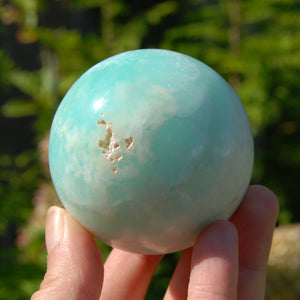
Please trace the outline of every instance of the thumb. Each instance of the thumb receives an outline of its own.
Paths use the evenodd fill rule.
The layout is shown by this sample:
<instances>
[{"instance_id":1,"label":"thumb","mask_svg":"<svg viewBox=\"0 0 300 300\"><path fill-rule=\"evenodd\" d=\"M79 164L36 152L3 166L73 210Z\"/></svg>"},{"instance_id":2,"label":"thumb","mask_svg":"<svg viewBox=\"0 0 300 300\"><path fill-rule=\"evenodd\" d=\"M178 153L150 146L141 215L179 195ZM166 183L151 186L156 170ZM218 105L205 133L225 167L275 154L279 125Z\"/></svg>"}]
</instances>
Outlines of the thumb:
<instances>
[{"instance_id":1,"label":"thumb","mask_svg":"<svg viewBox=\"0 0 300 300\"><path fill-rule=\"evenodd\" d=\"M46 244L48 253L47 266L47 271L40 287L40 290L33 294L31 300L62 299L99 299L103 280L103 266L101 254L99 249L91 234L85 229L65 210L61 208L53 206L48 211L46 223Z\"/></svg>"}]
</instances>

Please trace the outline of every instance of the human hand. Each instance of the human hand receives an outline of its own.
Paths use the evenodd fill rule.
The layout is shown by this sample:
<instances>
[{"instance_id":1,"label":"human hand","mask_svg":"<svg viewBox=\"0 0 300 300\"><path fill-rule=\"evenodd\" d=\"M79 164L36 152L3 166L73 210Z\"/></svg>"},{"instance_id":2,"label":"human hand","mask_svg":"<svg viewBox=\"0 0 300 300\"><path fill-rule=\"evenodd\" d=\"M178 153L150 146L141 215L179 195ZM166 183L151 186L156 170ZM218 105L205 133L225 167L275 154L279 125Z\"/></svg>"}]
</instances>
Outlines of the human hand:
<instances>
[{"instance_id":1,"label":"human hand","mask_svg":"<svg viewBox=\"0 0 300 300\"><path fill-rule=\"evenodd\" d=\"M195 243L194 247L183 251L165 295L165 300L199 299L212 300L243 300L264 299L265 282L268 257L275 225L279 209L276 197L270 190L261 186L250 186L240 206L229 221L216 221L201 231ZM47 299L51 300L82 299L92 300L96 299L107 300L136 300L144 298L154 272L163 255L142 255L130 253L116 249L112 250L104 266L99 249L91 234L86 231L68 212L61 208L53 207L48 212L46 224L46 243L48 254L47 271L39 291L33 294L31 300Z\"/></svg>"}]
</instances>

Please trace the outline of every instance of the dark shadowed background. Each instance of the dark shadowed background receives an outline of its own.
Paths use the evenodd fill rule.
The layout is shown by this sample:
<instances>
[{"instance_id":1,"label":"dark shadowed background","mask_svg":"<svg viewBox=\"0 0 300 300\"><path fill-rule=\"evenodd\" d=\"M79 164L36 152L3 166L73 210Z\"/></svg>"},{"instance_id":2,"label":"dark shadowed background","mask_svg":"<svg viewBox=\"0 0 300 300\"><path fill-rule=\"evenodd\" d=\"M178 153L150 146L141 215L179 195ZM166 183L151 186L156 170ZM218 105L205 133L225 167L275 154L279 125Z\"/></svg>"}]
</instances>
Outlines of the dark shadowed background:
<instances>
[{"instance_id":1,"label":"dark shadowed background","mask_svg":"<svg viewBox=\"0 0 300 300\"><path fill-rule=\"evenodd\" d=\"M44 229L45 213L50 204L57 204L58 200L51 184L47 161L47 141L52 118L59 103L68 89L81 74L96 63L112 55L128 50L143 48L163 48L178 51L192 56L211 66L231 84L240 97L248 113L254 133L256 156L252 182L266 185L275 191L280 201L281 210L278 222L279 227L295 226L300 220L300 68L300 2L296 0L165 0L114 0L0 0L0 252L0 299L27 299L39 286L46 268L46 255L44 241ZM270 266L267 294L267 299L289 300L300 299L300 257L289 267L283 256L280 268ZM146 299L161 299L179 254L173 254L165 257L152 282ZM300 230L291 238L286 253L300 241ZM99 243L105 258L110 248ZM287 267L292 268L290 282Z\"/></svg>"}]
</instances>

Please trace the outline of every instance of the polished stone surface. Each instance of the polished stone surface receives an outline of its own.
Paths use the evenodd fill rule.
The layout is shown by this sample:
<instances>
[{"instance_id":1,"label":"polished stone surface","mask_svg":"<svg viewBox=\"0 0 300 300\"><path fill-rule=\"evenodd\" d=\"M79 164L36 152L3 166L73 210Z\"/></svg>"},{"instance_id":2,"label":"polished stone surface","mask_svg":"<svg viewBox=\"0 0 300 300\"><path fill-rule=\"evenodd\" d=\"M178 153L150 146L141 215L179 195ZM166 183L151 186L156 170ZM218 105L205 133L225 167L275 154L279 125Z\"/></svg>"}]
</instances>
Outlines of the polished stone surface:
<instances>
[{"instance_id":1,"label":"polished stone surface","mask_svg":"<svg viewBox=\"0 0 300 300\"><path fill-rule=\"evenodd\" d=\"M236 93L216 72L196 59L172 51L147 49L126 52L107 59L94 66L79 78L66 95L57 110L51 129L49 151L50 171L57 192L65 208L94 235L111 246L134 252L152 254L174 252L191 246L200 230L215 219L228 219L240 203L251 178L254 153L252 132L247 115Z\"/></svg>"}]
</instances>

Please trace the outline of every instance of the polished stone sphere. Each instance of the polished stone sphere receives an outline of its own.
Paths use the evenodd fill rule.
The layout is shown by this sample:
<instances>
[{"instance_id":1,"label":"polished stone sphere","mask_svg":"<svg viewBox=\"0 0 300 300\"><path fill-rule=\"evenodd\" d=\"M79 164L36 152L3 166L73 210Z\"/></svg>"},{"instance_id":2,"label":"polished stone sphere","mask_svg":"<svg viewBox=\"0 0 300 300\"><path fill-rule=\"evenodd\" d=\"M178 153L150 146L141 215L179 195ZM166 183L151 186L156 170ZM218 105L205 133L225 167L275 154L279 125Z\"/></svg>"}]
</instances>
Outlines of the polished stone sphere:
<instances>
[{"instance_id":1,"label":"polished stone sphere","mask_svg":"<svg viewBox=\"0 0 300 300\"><path fill-rule=\"evenodd\" d=\"M166 50L149 49L125 52L107 59L97 64L82 75L67 93L56 112L51 129L49 149L50 170L54 185L61 201L67 210L96 237L109 245L128 251L146 254L155 254L175 252L192 246L201 229L215 220L229 218L238 206L248 186L252 171L254 153L252 132L247 115L239 98L227 82L208 66L197 60L186 55Z\"/></svg>"}]
</instances>

